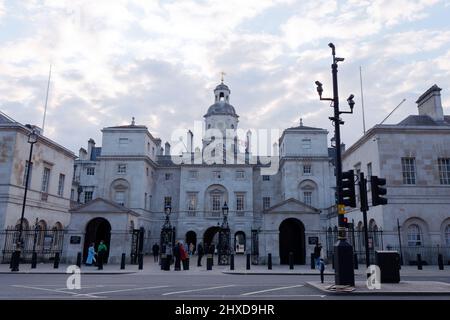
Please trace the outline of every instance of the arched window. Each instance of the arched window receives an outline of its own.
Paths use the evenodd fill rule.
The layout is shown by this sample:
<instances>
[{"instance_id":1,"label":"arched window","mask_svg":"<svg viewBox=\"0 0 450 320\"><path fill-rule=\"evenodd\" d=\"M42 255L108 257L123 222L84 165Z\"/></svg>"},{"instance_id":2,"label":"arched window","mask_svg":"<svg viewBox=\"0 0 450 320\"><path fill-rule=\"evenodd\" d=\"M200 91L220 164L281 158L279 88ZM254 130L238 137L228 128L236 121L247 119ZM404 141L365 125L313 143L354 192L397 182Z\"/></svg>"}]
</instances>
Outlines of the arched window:
<instances>
[{"instance_id":1,"label":"arched window","mask_svg":"<svg viewBox=\"0 0 450 320\"><path fill-rule=\"evenodd\" d=\"M417 224L412 224L408 227L407 234L408 246L422 246L423 242L422 232L420 228Z\"/></svg>"},{"instance_id":2,"label":"arched window","mask_svg":"<svg viewBox=\"0 0 450 320\"><path fill-rule=\"evenodd\" d=\"M111 200L116 203L123 206L126 206L128 202L128 197L130 189L130 186L127 180L123 179L118 179L112 182L110 191L111 193Z\"/></svg>"},{"instance_id":3,"label":"arched window","mask_svg":"<svg viewBox=\"0 0 450 320\"><path fill-rule=\"evenodd\" d=\"M62 246L63 234L63 227L61 223L59 222L55 223L55 224L52 229L53 237L53 247L59 247L61 244Z\"/></svg>"},{"instance_id":4,"label":"arched window","mask_svg":"<svg viewBox=\"0 0 450 320\"><path fill-rule=\"evenodd\" d=\"M448 246L450 246L450 224L448 225L447 225L444 232L444 236L445 244Z\"/></svg>"}]
</instances>

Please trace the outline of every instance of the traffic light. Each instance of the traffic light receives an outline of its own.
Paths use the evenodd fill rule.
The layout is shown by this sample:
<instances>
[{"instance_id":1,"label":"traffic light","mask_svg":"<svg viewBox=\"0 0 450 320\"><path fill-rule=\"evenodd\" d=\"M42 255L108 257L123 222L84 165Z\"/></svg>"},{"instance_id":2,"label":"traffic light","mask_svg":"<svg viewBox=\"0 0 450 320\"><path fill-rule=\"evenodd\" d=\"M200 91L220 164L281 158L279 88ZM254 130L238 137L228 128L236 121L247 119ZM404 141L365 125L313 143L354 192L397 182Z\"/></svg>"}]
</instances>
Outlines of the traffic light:
<instances>
[{"instance_id":1,"label":"traffic light","mask_svg":"<svg viewBox=\"0 0 450 320\"><path fill-rule=\"evenodd\" d=\"M348 229L349 227L348 218L347 217L343 217L343 226Z\"/></svg>"},{"instance_id":2,"label":"traffic light","mask_svg":"<svg viewBox=\"0 0 450 320\"><path fill-rule=\"evenodd\" d=\"M341 196L343 201L342 204L346 205L346 206L355 208L356 206L355 185L354 170L350 170L342 173L341 190Z\"/></svg>"},{"instance_id":3,"label":"traffic light","mask_svg":"<svg viewBox=\"0 0 450 320\"><path fill-rule=\"evenodd\" d=\"M371 176L371 184L372 204L373 206L382 205L384 205L388 203L387 199L380 196L386 195L387 191L386 188L380 187L386 185L386 179L380 178L376 176Z\"/></svg>"}]
</instances>

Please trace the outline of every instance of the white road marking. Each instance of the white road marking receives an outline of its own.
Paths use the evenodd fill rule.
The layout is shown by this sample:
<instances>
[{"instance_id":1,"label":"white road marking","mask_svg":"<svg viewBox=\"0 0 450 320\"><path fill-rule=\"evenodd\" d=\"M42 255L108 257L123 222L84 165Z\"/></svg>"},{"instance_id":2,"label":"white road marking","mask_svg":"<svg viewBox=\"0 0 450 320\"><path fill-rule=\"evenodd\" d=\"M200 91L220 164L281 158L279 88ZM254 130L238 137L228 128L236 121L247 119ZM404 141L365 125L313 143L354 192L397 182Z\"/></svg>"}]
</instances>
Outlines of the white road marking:
<instances>
[{"instance_id":1,"label":"white road marking","mask_svg":"<svg viewBox=\"0 0 450 320\"><path fill-rule=\"evenodd\" d=\"M292 288L298 287L302 287L305 285L296 285L292 286L282 287L268 289L264 290L249 292L241 294L241 296L245 296L250 295L261 293L272 291L281 290Z\"/></svg>"},{"instance_id":2,"label":"white road marking","mask_svg":"<svg viewBox=\"0 0 450 320\"><path fill-rule=\"evenodd\" d=\"M181 293L185 293L199 291L203 291L217 289L221 288L232 287L236 285L227 285L223 286L211 287L198 289L186 290L182 291L170 292L162 294L163 296L168 295L178 294Z\"/></svg>"},{"instance_id":3,"label":"white road marking","mask_svg":"<svg viewBox=\"0 0 450 320\"><path fill-rule=\"evenodd\" d=\"M145 287L135 288L125 289L106 291L100 292L96 292L84 294L77 294L77 296L87 296L104 294L111 293L123 292L132 291L144 290L162 288L166 288L170 286L154 286L152 287Z\"/></svg>"},{"instance_id":4,"label":"white road marking","mask_svg":"<svg viewBox=\"0 0 450 320\"><path fill-rule=\"evenodd\" d=\"M21 288L39 290L44 291L48 291L56 293L63 293L73 295L78 295L78 293L77 292L69 291L65 291L56 289L52 289L36 287L31 286L17 285L12 285L13 287L17 287ZM85 295L91 297L96 298L100 298L100 297L88 294Z\"/></svg>"}]
</instances>

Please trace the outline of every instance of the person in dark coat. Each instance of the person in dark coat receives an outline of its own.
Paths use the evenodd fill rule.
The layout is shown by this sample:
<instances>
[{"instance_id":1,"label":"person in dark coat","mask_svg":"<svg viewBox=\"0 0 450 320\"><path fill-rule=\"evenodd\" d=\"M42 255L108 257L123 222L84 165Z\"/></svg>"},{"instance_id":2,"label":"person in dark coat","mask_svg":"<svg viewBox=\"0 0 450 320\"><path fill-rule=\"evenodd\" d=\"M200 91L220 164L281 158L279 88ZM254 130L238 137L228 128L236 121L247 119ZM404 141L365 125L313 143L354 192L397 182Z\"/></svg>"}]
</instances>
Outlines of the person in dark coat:
<instances>
[{"instance_id":1,"label":"person in dark coat","mask_svg":"<svg viewBox=\"0 0 450 320\"><path fill-rule=\"evenodd\" d=\"M180 271L181 269L181 256L180 245L178 241L177 241L173 249L173 254L175 259L175 263L174 270L176 271Z\"/></svg>"},{"instance_id":2,"label":"person in dark coat","mask_svg":"<svg viewBox=\"0 0 450 320\"><path fill-rule=\"evenodd\" d=\"M160 249L158 244L156 243L155 243L152 248L152 250L154 258L154 262L158 262L159 252Z\"/></svg>"},{"instance_id":3,"label":"person in dark coat","mask_svg":"<svg viewBox=\"0 0 450 320\"><path fill-rule=\"evenodd\" d=\"M319 267L320 273L321 283L324 283L324 276L325 264L323 259L321 258L319 258Z\"/></svg>"},{"instance_id":4,"label":"person in dark coat","mask_svg":"<svg viewBox=\"0 0 450 320\"><path fill-rule=\"evenodd\" d=\"M202 258L204 254L204 249L202 243L199 243L197 247L197 251L198 257L197 266L200 267L202 266L201 263Z\"/></svg>"}]
</instances>

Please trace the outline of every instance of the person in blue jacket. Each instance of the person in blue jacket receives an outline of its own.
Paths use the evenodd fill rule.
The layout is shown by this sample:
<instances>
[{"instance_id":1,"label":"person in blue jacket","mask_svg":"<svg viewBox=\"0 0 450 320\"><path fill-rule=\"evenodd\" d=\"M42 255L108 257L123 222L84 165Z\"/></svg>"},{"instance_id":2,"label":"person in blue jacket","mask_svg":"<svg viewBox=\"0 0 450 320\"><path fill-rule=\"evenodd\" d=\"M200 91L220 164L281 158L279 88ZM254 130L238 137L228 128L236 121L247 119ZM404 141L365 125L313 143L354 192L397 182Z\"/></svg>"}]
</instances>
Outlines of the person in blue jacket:
<instances>
[{"instance_id":1,"label":"person in blue jacket","mask_svg":"<svg viewBox=\"0 0 450 320\"><path fill-rule=\"evenodd\" d=\"M88 249L88 255L86 260L86 264L87 266L91 266L96 262L95 255L96 255L95 248L95 244L93 243L92 242Z\"/></svg>"}]
</instances>

